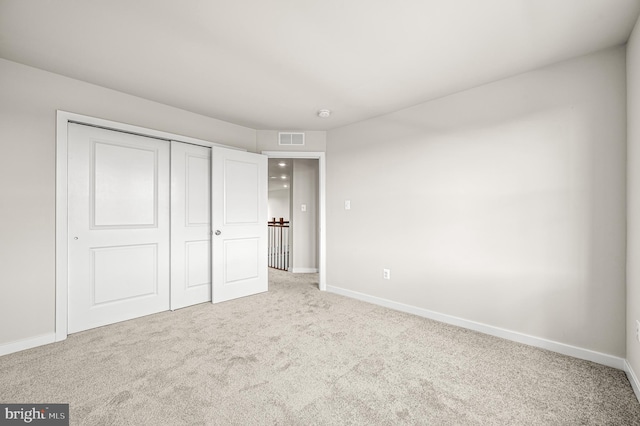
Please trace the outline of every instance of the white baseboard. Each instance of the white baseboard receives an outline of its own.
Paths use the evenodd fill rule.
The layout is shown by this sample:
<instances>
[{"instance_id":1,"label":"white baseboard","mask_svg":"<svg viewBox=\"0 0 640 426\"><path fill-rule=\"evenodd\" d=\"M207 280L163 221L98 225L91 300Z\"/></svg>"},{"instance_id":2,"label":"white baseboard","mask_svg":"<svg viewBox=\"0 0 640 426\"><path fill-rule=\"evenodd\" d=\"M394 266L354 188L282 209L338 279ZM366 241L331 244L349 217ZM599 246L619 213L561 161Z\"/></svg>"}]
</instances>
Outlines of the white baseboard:
<instances>
[{"instance_id":1,"label":"white baseboard","mask_svg":"<svg viewBox=\"0 0 640 426\"><path fill-rule=\"evenodd\" d=\"M400 311L409 313L441 322L458 326L524 344L545 349L565 355L593 362L615 368L625 370L626 359L582 348L533 336L484 324L445 314L373 296L334 286L327 286L327 291Z\"/></svg>"},{"instance_id":2,"label":"white baseboard","mask_svg":"<svg viewBox=\"0 0 640 426\"><path fill-rule=\"evenodd\" d=\"M317 273L319 269L315 268L291 268L289 272L294 273Z\"/></svg>"},{"instance_id":3,"label":"white baseboard","mask_svg":"<svg viewBox=\"0 0 640 426\"><path fill-rule=\"evenodd\" d=\"M628 362L629 361L625 360L625 366L624 370L630 383L632 387L636 397L640 403L640 382L634 372L631 366Z\"/></svg>"},{"instance_id":4,"label":"white baseboard","mask_svg":"<svg viewBox=\"0 0 640 426\"><path fill-rule=\"evenodd\" d=\"M55 334L53 332L31 338L24 339L4 344L0 344L0 356L5 355L16 352L48 344L55 342Z\"/></svg>"}]
</instances>

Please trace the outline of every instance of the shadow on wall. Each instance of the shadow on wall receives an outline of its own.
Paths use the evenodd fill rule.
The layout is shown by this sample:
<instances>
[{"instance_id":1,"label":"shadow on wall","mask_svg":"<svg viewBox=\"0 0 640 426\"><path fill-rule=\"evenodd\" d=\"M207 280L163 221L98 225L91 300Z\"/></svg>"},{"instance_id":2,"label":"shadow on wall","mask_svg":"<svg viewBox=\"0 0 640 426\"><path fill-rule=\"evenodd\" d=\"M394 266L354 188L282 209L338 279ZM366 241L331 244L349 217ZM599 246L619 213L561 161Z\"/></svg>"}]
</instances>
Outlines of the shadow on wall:
<instances>
[{"instance_id":1,"label":"shadow on wall","mask_svg":"<svg viewBox=\"0 0 640 426\"><path fill-rule=\"evenodd\" d=\"M330 132L328 150L328 193L333 194L328 213L330 282L344 288L523 333L624 357L625 126L623 62L614 50L488 85L383 117ZM382 281L382 268L391 268L393 283ZM340 202L350 198L352 209L345 212ZM613 61L596 67L594 61Z\"/></svg>"}]
</instances>

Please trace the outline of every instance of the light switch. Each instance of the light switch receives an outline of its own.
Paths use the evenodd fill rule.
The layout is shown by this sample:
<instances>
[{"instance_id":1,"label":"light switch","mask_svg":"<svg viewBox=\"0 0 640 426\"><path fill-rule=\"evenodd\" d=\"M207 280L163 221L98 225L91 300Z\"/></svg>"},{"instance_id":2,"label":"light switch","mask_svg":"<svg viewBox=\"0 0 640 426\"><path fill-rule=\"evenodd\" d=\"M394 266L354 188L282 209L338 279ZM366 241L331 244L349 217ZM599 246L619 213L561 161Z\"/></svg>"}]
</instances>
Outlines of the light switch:
<instances>
[{"instance_id":1,"label":"light switch","mask_svg":"<svg viewBox=\"0 0 640 426\"><path fill-rule=\"evenodd\" d=\"M302 212L306 212L307 208L306 204L301 204L301 210Z\"/></svg>"},{"instance_id":2,"label":"light switch","mask_svg":"<svg viewBox=\"0 0 640 426\"><path fill-rule=\"evenodd\" d=\"M344 209L346 210L350 210L351 206L350 208L350 200L345 200L344 205Z\"/></svg>"}]
</instances>

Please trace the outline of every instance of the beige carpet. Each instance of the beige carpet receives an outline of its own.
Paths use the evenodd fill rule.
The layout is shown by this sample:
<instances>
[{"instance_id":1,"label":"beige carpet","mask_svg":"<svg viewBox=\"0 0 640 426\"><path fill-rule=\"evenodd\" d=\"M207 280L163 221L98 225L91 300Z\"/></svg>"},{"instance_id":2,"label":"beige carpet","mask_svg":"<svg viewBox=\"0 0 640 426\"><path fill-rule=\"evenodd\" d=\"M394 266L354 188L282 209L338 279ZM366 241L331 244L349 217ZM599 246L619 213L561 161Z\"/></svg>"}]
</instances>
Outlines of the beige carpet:
<instances>
[{"instance_id":1,"label":"beige carpet","mask_svg":"<svg viewBox=\"0 0 640 426\"><path fill-rule=\"evenodd\" d=\"M71 424L104 425L242 425L265 424L298 425L327 424L536 425L640 425L640 408L624 372L342 297L317 291L317 275L295 276L272 270L270 292L218 305L204 304L172 312L167 312L71 335L66 341L0 357L0 403L70 403Z\"/></svg>"}]
</instances>

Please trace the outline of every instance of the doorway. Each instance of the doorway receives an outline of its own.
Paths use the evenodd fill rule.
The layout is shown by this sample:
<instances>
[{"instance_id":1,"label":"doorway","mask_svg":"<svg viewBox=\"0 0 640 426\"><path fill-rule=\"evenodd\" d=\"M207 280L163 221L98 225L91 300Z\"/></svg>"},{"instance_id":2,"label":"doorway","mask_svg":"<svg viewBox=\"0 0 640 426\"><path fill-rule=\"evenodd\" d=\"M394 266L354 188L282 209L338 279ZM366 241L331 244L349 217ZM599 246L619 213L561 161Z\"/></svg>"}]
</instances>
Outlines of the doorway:
<instances>
[{"instance_id":1,"label":"doorway","mask_svg":"<svg viewBox=\"0 0 640 426\"><path fill-rule=\"evenodd\" d=\"M319 289L326 292L326 223L325 206L326 202L325 193L325 181L326 177L325 152L298 152L276 151L262 151L262 154L267 155L270 159L276 159L293 160L297 159L306 160L317 160L317 214L316 227L315 231L317 236L316 253L319 278ZM302 215L303 203L299 203L299 205L291 206L292 213L291 216L292 221L295 222L293 210L298 210ZM293 233L295 233L295 223L293 224ZM296 243L292 239L292 245ZM294 170L291 174L295 174ZM305 208L309 208L308 204Z\"/></svg>"}]
</instances>

